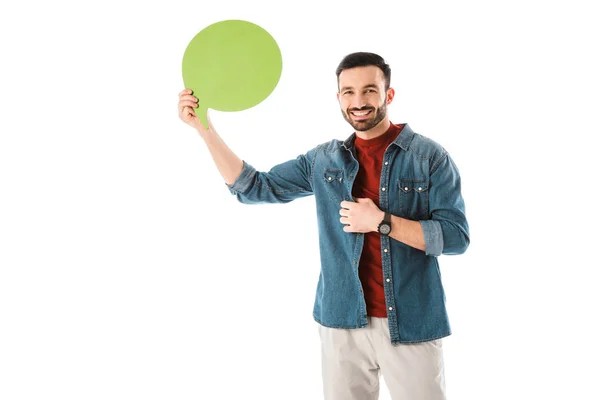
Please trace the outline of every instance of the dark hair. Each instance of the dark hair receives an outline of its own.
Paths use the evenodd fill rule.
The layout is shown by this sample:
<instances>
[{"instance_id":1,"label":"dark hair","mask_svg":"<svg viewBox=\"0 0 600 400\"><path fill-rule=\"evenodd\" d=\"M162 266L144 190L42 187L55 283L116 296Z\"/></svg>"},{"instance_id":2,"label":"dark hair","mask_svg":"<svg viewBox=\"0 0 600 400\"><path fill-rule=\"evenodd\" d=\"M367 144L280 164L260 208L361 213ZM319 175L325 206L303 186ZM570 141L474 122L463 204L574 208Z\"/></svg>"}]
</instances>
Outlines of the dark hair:
<instances>
[{"instance_id":1,"label":"dark hair","mask_svg":"<svg viewBox=\"0 0 600 400\"><path fill-rule=\"evenodd\" d=\"M391 74L391 67L386 63L382 57L374 53L366 52L356 52L346 55L336 69L336 74L339 84L339 76L344 69L348 69L356 67L367 66L377 66L382 70L385 78L385 88L386 92L390 88Z\"/></svg>"}]
</instances>

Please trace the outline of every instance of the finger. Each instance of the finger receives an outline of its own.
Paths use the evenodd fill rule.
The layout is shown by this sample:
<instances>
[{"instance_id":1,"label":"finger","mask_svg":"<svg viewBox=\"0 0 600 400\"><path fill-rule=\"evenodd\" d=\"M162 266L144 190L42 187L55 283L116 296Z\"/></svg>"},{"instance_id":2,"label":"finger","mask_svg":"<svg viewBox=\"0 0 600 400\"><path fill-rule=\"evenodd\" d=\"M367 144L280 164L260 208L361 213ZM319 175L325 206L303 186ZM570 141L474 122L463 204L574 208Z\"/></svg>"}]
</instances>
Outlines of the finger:
<instances>
[{"instance_id":1,"label":"finger","mask_svg":"<svg viewBox=\"0 0 600 400\"><path fill-rule=\"evenodd\" d=\"M184 119L184 120L190 118L187 116L191 116L192 119L197 117L196 116L196 115L192 108L188 107L184 107L181 113L181 118Z\"/></svg>"},{"instance_id":2,"label":"finger","mask_svg":"<svg viewBox=\"0 0 600 400\"><path fill-rule=\"evenodd\" d=\"M194 111L194 108L197 108L198 106L190 104L180 104L179 107L179 113L181 114ZM186 110L187 108L187 112Z\"/></svg>"},{"instance_id":3,"label":"finger","mask_svg":"<svg viewBox=\"0 0 600 400\"><path fill-rule=\"evenodd\" d=\"M196 107L197 105L198 104L194 101L188 100L183 100L179 102L180 107L181 106L187 106Z\"/></svg>"},{"instance_id":4,"label":"finger","mask_svg":"<svg viewBox=\"0 0 600 400\"><path fill-rule=\"evenodd\" d=\"M196 96L190 95L181 95L180 97L180 101L185 100L187 100L191 101L198 102L198 98Z\"/></svg>"},{"instance_id":5,"label":"finger","mask_svg":"<svg viewBox=\"0 0 600 400\"><path fill-rule=\"evenodd\" d=\"M350 223L349 218L347 217L341 217L340 220L341 223L347 225L351 224Z\"/></svg>"},{"instance_id":6,"label":"finger","mask_svg":"<svg viewBox=\"0 0 600 400\"><path fill-rule=\"evenodd\" d=\"M189 89L185 89L183 90L179 93L179 97L180 96L184 94L192 94L192 91Z\"/></svg>"},{"instance_id":7,"label":"finger","mask_svg":"<svg viewBox=\"0 0 600 400\"><path fill-rule=\"evenodd\" d=\"M340 204L341 207L344 208L348 208L349 206L349 202L347 201L342 201Z\"/></svg>"}]
</instances>

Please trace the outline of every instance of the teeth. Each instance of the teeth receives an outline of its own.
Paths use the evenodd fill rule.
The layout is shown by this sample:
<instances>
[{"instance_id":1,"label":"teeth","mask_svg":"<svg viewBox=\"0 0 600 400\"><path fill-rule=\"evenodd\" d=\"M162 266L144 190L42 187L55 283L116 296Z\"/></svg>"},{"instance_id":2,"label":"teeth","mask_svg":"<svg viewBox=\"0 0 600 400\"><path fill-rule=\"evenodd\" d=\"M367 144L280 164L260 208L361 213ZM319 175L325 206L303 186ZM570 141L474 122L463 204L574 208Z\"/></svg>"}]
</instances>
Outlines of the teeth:
<instances>
[{"instance_id":1,"label":"teeth","mask_svg":"<svg viewBox=\"0 0 600 400\"><path fill-rule=\"evenodd\" d=\"M355 111L351 113L357 116L363 116L367 115L370 111L370 110L366 111L359 112Z\"/></svg>"}]
</instances>

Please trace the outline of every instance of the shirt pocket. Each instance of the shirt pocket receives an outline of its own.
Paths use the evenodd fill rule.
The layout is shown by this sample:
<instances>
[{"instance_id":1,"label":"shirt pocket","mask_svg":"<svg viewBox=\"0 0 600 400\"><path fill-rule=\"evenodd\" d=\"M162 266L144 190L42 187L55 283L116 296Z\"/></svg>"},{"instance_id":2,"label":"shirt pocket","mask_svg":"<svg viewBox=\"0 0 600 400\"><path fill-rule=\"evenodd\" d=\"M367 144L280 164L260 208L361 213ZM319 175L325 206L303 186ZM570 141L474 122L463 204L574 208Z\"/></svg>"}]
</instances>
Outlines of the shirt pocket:
<instances>
[{"instance_id":1,"label":"shirt pocket","mask_svg":"<svg viewBox=\"0 0 600 400\"><path fill-rule=\"evenodd\" d=\"M329 198L333 201L340 203L346 198L346 188L344 176L344 171L341 169L326 169L323 174L324 185Z\"/></svg>"},{"instance_id":2,"label":"shirt pocket","mask_svg":"<svg viewBox=\"0 0 600 400\"><path fill-rule=\"evenodd\" d=\"M430 184L428 179L406 179L400 178L398 181L398 188L399 204L401 216L409 219L416 220L429 219L429 188Z\"/></svg>"}]
</instances>

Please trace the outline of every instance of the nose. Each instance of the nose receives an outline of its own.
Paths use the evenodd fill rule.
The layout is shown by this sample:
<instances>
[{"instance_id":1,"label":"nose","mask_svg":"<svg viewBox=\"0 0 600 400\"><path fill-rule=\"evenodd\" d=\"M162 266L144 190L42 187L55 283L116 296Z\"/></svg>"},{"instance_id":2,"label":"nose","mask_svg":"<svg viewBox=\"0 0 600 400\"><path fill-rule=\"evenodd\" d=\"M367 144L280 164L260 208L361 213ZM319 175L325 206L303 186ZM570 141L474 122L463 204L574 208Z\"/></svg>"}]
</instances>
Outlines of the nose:
<instances>
[{"instance_id":1,"label":"nose","mask_svg":"<svg viewBox=\"0 0 600 400\"><path fill-rule=\"evenodd\" d=\"M353 100L353 107L356 108L362 108L362 107L367 105L366 98L366 97L359 93L358 93Z\"/></svg>"}]
</instances>

